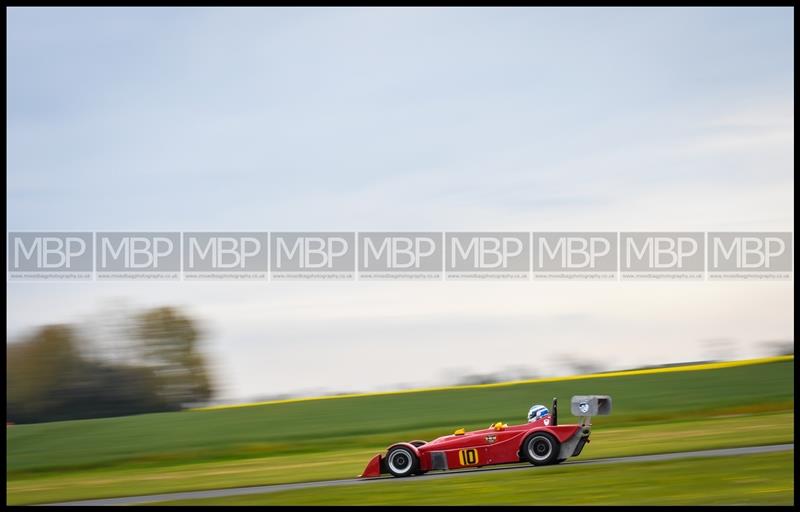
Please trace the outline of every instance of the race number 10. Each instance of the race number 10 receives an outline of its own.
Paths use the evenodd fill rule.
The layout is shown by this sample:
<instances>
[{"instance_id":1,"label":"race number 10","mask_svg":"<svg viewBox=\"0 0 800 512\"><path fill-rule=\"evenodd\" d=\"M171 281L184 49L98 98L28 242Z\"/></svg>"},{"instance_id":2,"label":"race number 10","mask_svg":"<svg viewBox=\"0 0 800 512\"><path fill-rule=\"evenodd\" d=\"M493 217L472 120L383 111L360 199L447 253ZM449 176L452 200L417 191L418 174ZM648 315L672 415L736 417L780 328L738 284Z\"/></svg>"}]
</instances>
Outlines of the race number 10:
<instances>
[{"instance_id":1,"label":"race number 10","mask_svg":"<svg viewBox=\"0 0 800 512\"><path fill-rule=\"evenodd\" d=\"M459 450L459 461L461 465L476 465L478 462L478 453L477 449L468 449L464 450Z\"/></svg>"}]
</instances>

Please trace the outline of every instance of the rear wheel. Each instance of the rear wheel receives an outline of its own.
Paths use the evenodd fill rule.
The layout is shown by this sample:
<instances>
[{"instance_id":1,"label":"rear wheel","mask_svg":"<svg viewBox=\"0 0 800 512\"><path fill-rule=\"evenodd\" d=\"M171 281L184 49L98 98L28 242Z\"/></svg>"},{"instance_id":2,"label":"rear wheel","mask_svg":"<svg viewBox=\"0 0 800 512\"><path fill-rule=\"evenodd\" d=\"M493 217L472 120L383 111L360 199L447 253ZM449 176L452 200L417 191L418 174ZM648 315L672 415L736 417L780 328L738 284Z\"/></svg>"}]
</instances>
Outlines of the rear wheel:
<instances>
[{"instance_id":1,"label":"rear wheel","mask_svg":"<svg viewBox=\"0 0 800 512\"><path fill-rule=\"evenodd\" d=\"M391 474L396 477L403 477L410 476L418 471L419 460L409 447L405 446L398 446L389 450L386 457L386 467Z\"/></svg>"},{"instance_id":2,"label":"rear wheel","mask_svg":"<svg viewBox=\"0 0 800 512\"><path fill-rule=\"evenodd\" d=\"M560 449L560 444L555 437L548 433L544 432L539 432L528 437L524 442L522 451L526 459L533 464L537 466L541 466L558 463L558 457Z\"/></svg>"}]
</instances>

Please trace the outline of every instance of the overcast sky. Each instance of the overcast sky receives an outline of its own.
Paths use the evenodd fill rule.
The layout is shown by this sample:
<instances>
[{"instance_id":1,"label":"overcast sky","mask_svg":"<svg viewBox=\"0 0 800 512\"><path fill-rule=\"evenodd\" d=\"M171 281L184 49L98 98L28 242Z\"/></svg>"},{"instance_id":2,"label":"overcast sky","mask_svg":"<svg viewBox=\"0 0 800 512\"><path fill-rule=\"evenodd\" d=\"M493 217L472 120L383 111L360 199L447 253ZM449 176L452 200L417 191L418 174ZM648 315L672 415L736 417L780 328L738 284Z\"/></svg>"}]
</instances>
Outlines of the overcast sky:
<instances>
[{"instance_id":1,"label":"overcast sky","mask_svg":"<svg viewBox=\"0 0 800 512\"><path fill-rule=\"evenodd\" d=\"M793 9L378 9L9 9L7 13L7 230L503 230L697 230L793 230L794 41ZM8 283L8 338L12 340L42 323L85 321L113 308L182 305L203 324L224 398L239 399L297 390L362 390L443 382L450 373L495 371L524 366L540 374L562 373L561 354L575 353L612 368L704 358L713 340L729 340L737 358L763 354L762 341L793 339L793 282L574 283L509 282L203 283Z\"/></svg>"}]
</instances>

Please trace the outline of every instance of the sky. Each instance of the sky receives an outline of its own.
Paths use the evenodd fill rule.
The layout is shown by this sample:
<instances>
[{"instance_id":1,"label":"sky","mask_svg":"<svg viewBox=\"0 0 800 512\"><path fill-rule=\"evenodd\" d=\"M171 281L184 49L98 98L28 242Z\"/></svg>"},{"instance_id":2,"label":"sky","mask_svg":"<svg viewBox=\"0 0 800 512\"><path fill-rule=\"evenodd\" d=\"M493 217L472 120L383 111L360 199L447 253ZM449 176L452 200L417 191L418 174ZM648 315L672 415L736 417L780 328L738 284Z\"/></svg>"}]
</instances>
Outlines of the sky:
<instances>
[{"instance_id":1,"label":"sky","mask_svg":"<svg viewBox=\"0 0 800 512\"><path fill-rule=\"evenodd\" d=\"M497 8L11 8L7 10L7 230L425 231L429 230L576 231L793 231L794 36L792 8ZM202 323L223 400L240 400L289 392L356 391L436 384L463 373L487 373L517 368L542 376L567 372L566 354L589 359L611 368L708 358L710 344L725 342L735 358L763 355L766 340L793 340L793 280L777 282L535 282L7 283L7 340L14 341L42 324L93 321L113 310L178 304Z\"/></svg>"}]
</instances>

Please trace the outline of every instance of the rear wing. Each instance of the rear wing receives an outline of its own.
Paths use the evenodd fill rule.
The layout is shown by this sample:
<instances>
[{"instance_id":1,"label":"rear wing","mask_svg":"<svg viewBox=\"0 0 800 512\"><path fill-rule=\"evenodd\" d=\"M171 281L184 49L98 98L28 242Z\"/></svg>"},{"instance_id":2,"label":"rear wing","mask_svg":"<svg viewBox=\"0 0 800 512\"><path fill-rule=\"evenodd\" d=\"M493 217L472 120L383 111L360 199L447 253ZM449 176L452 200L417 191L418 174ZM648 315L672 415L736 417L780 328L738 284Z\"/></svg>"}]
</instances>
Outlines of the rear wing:
<instances>
[{"instance_id":1,"label":"rear wing","mask_svg":"<svg viewBox=\"0 0 800 512\"><path fill-rule=\"evenodd\" d=\"M585 425L591 424L591 417L601 415L610 415L612 407L612 400L610 396L604 395L578 395L571 398L571 411L572 415L581 418L581 423Z\"/></svg>"}]
</instances>

